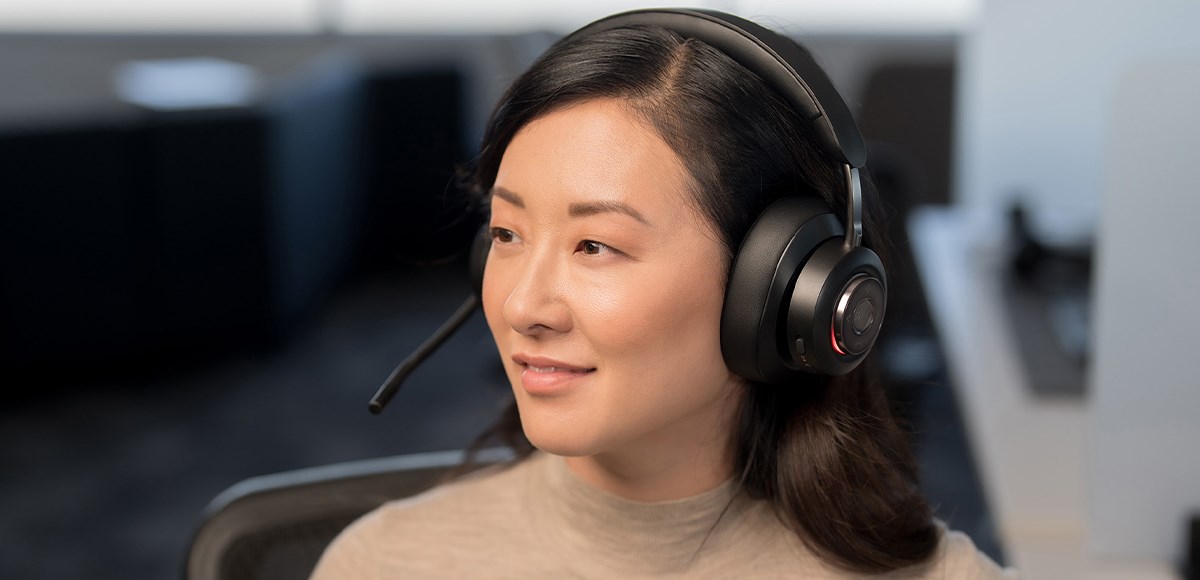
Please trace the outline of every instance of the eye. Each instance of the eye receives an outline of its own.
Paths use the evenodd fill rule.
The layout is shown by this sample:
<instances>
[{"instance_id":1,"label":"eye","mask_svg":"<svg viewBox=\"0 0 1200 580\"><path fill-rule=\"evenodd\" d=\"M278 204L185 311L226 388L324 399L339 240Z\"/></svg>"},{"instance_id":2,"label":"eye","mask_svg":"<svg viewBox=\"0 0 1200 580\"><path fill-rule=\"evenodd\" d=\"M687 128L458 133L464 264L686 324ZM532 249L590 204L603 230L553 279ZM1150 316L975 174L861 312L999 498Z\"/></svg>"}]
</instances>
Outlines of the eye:
<instances>
[{"instance_id":1,"label":"eye","mask_svg":"<svg viewBox=\"0 0 1200 580\"><path fill-rule=\"evenodd\" d=\"M492 227L490 232L493 242L506 243L510 243L514 241L516 235L512 231L504 228L496 227Z\"/></svg>"},{"instance_id":2,"label":"eye","mask_svg":"<svg viewBox=\"0 0 1200 580\"><path fill-rule=\"evenodd\" d=\"M582 240L577 246L576 251L582 252L586 255L598 255L607 252L615 251L611 247L605 244L591 240Z\"/></svg>"}]
</instances>

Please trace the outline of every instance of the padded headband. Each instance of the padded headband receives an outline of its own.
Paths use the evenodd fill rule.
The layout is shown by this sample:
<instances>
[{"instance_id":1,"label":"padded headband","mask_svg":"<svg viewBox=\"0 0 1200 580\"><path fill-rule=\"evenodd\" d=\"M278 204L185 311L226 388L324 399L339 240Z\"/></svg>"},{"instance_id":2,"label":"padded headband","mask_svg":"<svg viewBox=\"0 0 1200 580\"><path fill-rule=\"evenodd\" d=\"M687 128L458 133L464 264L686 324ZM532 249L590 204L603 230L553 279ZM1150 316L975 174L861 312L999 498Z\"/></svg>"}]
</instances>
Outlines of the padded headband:
<instances>
[{"instance_id":1,"label":"padded headband","mask_svg":"<svg viewBox=\"0 0 1200 580\"><path fill-rule=\"evenodd\" d=\"M855 168L862 167L866 159L866 150L862 136L848 108L823 71L804 48L773 31L750 21L724 13L700 9L674 9L664 8L624 12L597 21L571 34L568 39L630 25L658 25L688 38L694 38L714 47L757 75L792 104L796 110L804 114L814 128L824 148L835 160Z\"/></svg>"}]
</instances>

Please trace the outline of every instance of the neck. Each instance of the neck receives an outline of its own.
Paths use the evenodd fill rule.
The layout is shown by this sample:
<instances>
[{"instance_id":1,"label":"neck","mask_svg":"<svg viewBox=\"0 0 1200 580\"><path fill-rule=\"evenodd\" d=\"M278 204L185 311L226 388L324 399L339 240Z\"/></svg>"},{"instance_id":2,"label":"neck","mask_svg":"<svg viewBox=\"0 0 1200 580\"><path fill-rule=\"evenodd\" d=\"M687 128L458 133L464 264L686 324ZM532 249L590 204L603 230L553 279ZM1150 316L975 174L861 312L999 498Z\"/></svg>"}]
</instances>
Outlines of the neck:
<instances>
[{"instance_id":1,"label":"neck","mask_svg":"<svg viewBox=\"0 0 1200 580\"><path fill-rule=\"evenodd\" d=\"M691 497L718 487L732 476L731 434L737 406L728 400L721 400L683 425L675 425L668 431L649 434L619 449L586 456L566 457L566 465L583 482L622 498L644 502L664 501Z\"/></svg>"}]
</instances>

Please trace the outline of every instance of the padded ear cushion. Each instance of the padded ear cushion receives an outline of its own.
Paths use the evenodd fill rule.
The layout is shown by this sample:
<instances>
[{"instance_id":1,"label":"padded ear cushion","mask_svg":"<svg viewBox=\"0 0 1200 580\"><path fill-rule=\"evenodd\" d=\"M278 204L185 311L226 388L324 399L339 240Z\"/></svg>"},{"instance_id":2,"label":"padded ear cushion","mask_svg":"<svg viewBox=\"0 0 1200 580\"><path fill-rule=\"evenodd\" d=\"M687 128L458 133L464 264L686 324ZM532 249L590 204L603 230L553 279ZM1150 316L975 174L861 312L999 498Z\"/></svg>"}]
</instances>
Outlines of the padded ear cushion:
<instances>
[{"instance_id":1,"label":"padded ear cushion","mask_svg":"<svg viewBox=\"0 0 1200 580\"><path fill-rule=\"evenodd\" d=\"M491 244L491 233L487 224L485 223L474 239L468 258L468 263L472 287L476 296L482 299L482 285L487 259Z\"/></svg>"},{"instance_id":2,"label":"padded ear cushion","mask_svg":"<svg viewBox=\"0 0 1200 580\"><path fill-rule=\"evenodd\" d=\"M721 347L726 363L733 372L751 381L770 383L782 383L794 378L796 371L783 364L788 348L782 341L791 288L801 268L812 252L826 240L843 236L843 226L823 201L815 197L783 197L766 209L751 227L731 265L730 279L724 301L721 323Z\"/></svg>"}]
</instances>

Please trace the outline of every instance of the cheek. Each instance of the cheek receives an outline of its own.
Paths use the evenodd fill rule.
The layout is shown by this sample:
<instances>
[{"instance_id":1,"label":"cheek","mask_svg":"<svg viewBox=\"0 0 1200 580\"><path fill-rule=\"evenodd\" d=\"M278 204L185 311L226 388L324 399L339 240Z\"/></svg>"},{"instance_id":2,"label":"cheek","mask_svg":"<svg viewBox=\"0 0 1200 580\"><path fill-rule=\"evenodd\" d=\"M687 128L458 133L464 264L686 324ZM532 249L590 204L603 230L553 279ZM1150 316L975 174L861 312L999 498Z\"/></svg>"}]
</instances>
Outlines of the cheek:
<instances>
[{"instance_id":1,"label":"cheek","mask_svg":"<svg viewBox=\"0 0 1200 580\"><path fill-rule=\"evenodd\" d=\"M711 278L697 278L694 270L684 269L673 273L663 269L657 269L619 283L594 285L585 292L589 324L587 328L600 355L613 357L611 362L620 363L624 372L638 373L644 376L662 376L693 377L726 370L720 352L719 331L724 289Z\"/></svg>"},{"instance_id":2,"label":"cheek","mask_svg":"<svg viewBox=\"0 0 1200 580\"><path fill-rule=\"evenodd\" d=\"M503 316L503 309L511 288L497 267L487 267L483 278L481 302L486 321L502 356L506 351L507 330L510 330Z\"/></svg>"}]
</instances>

